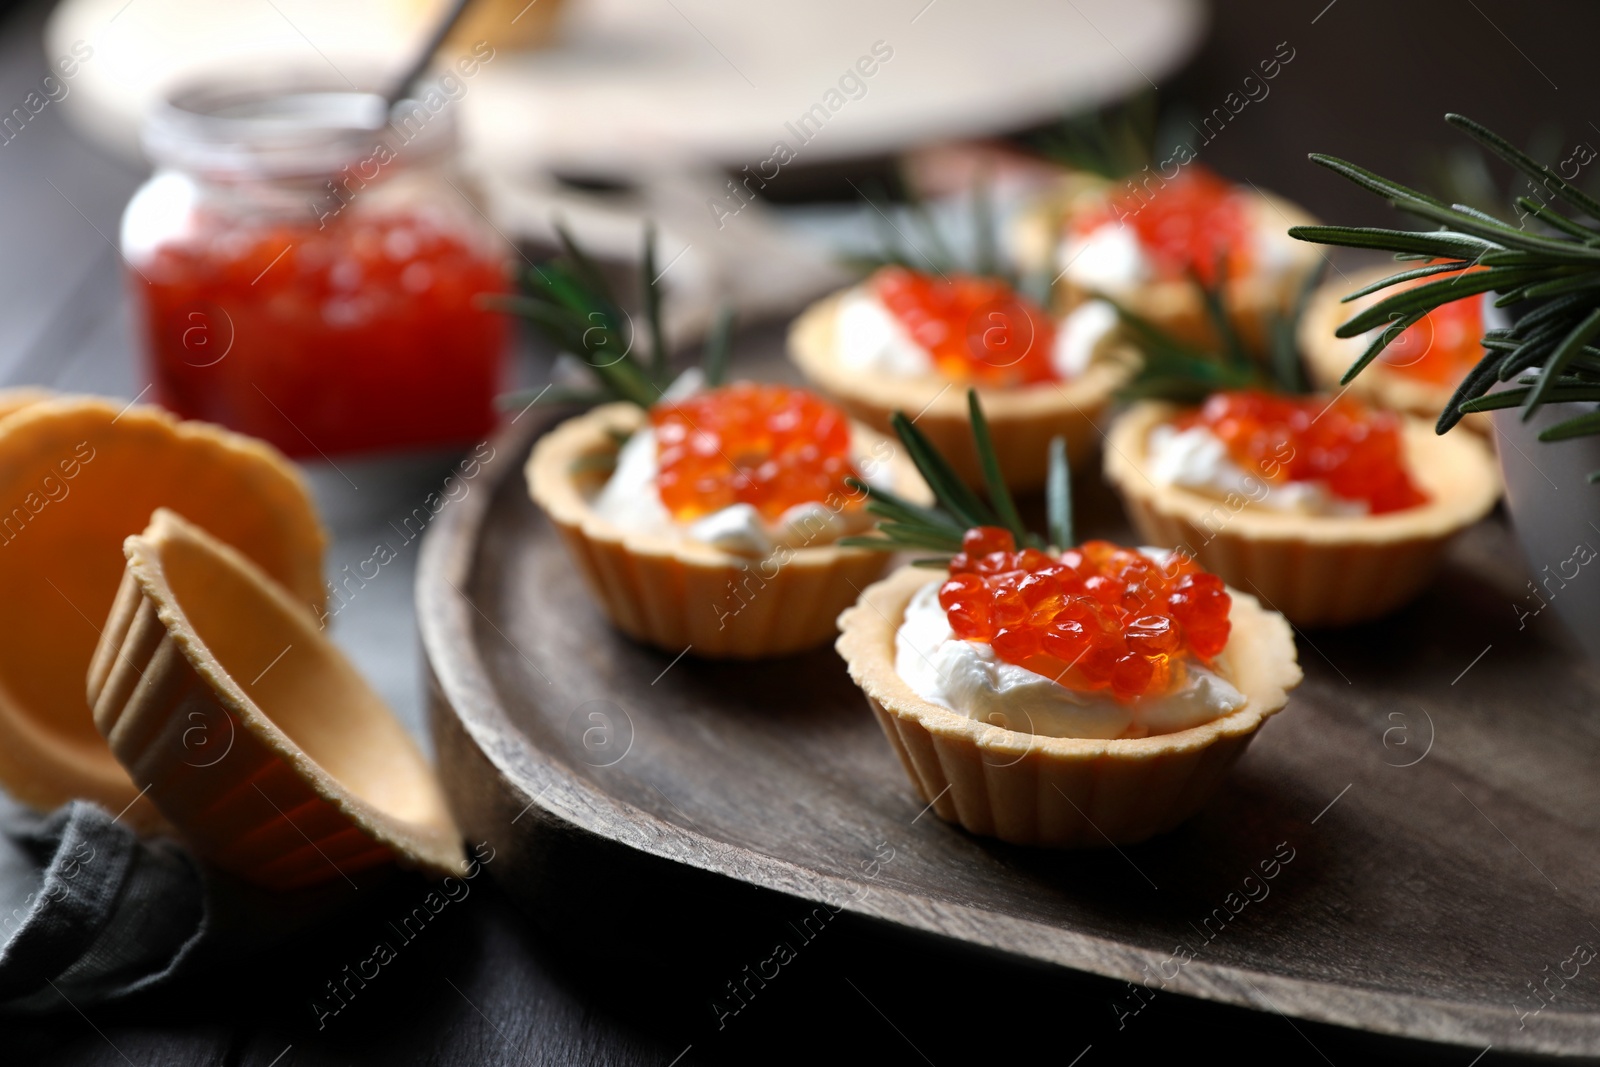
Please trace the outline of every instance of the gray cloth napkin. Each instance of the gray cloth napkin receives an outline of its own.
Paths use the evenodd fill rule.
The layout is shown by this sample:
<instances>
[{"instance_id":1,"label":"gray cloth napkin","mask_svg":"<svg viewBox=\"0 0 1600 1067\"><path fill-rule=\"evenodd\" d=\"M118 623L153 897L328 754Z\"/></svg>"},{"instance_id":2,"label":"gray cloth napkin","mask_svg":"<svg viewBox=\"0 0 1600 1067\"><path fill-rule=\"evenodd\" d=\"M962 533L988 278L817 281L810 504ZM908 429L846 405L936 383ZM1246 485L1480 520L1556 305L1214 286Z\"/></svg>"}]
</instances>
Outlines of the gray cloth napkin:
<instances>
[{"instance_id":1,"label":"gray cloth napkin","mask_svg":"<svg viewBox=\"0 0 1600 1067\"><path fill-rule=\"evenodd\" d=\"M94 804L75 800L45 817L19 811L7 812L0 849L0 1004L13 1011L41 1011L108 1002L151 988L198 967L217 921L202 870L181 846L169 840L144 841Z\"/></svg>"}]
</instances>

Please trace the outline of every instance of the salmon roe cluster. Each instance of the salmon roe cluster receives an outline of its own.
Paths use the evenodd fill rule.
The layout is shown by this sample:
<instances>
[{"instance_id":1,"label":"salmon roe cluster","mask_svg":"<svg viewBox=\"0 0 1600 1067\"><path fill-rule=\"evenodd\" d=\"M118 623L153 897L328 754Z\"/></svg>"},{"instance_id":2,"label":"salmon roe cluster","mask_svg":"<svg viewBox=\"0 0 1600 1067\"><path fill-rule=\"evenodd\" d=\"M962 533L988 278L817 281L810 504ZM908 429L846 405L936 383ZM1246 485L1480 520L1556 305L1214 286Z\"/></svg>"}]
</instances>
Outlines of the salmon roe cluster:
<instances>
[{"instance_id":1,"label":"salmon roe cluster","mask_svg":"<svg viewBox=\"0 0 1600 1067\"><path fill-rule=\"evenodd\" d=\"M989 643L998 657L1079 691L1110 690L1119 701L1164 693L1182 682L1186 653L1208 662L1227 646L1231 599L1222 581L1179 553L1161 565L1140 552L1093 540L1055 557L1030 547L1018 551L1012 533L1000 527L977 527L965 532L962 552L950 561L950 577L940 588L939 601L957 638Z\"/></svg>"},{"instance_id":2,"label":"salmon roe cluster","mask_svg":"<svg viewBox=\"0 0 1600 1067\"><path fill-rule=\"evenodd\" d=\"M1132 225L1141 246L1152 259L1156 274L1167 279L1185 277L1192 269L1206 284L1214 284L1220 259L1228 277L1241 277L1251 269L1250 244L1251 230L1248 202L1236 186L1197 164L1190 164L1170 181L1154 176L1111 195L1105 204L1074 219L1074 228L1084 234L1111 222Z\"/></svg>"},{"instance_id":3,"label":"salmon roe cluster","mask_svg":"<svg viewBox=\"0 0 1600 1067\"><path fill-rule=\"evenodd\" d=\"M936 372L949 380L999 386L1013 386L1057 379L1052 359L1056 326L1045 311L1000 279L954 274L942 279L894 265L877 270L868 283L870 289L917 343L930 353Z\"/></svg>"},{"instance_id":4,"label":"salmon roe cluster","mask_svg":"<svg viewBox=\"0 0 1600 1067\"><path fill-rule=\"evenodd\" d=\"M1201 425L1223 441L1235 462L1271 482L1322 480L1333 495L1345 500L1365 502L1371 515L1401 510L1425 503L1428 497L1413 483L1404 463L1399 418L1391 412L1379 411L1344 395L1330 402L1321 397L1292 397L1254 390L1213 393L1201 408L1174 420L1179 430Z\"/></svg>"},{"instance_id":5,"label":"salmon roe cluster","mask_svg":"<svg viewBox=\"0 0 1600 1067\"><path fill-rule=\"evenodd\" d=\"M657 443L658 491L664 505L677 521L689 521L739 503L752 505L766 520L775 520L791 506L851 494L843 479L857 475L850 458L851 430L846 414L806 390L779 384L740 382L651 408L650 417Z\"/></svg>"},{"instance_id":6,"label":"salmon roe cluster","mask_svg":"<svg viewBox=\"0 0 1600 1067\"><path fill-rule=\"evenodd\" d=\"M1393 340L1379 358L1390 370L1431 384L1455 386L1478 361L1482 354L1481 340L1484 330L1481 296L1474 295L1436 307ZM1426 278L1427 282L1459 276L1460 272L1446 272Z\"/></svg>"}]
</instances>

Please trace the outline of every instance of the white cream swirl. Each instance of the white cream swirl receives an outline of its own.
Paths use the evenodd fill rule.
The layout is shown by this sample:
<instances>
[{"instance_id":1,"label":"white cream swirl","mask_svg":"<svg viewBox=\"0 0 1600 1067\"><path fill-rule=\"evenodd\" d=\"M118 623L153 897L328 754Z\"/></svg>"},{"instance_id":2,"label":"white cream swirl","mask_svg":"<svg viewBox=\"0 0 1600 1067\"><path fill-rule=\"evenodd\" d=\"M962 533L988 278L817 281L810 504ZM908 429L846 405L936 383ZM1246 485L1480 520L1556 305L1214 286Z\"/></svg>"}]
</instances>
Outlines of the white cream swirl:
<instances>
[{"instance_id":1,"label":"white cream swirl","mask_svg":"<svg viewBox=\"0 0 1600 1067\"><path fill-rule=\"evenodd\" d=\"M1187 489L1220 499L1238 499L1249 505L1279 511L1322 516L1357 516L1369 513L1366 501L1341 498L1332 493L1325 482L1319 480L1277 481L1243 469L1231 458L1225 442L1202 425L1181 429L1163 422L1151 429L1147 442L1146 472L1153 483Z\"/></svg>"},{"instance_id":2,"label":"white cream swirl","mask_svg":"<svg viewBox=\"0 0 1600 1067\"><path fill-rule=\"evenodd\" d=\"M1047 677L999 659L988 643L957 639L937 598L942 579L934 580L913 595L896 635L895 671L923 699L984 723L1038 736L1109 739L1171 733L1217 719L1245 705L1246 697L1220 675L1195 661L1186 662L1184 682L1168 693L1121 702L1107 692L1082 692L1068 688Z\"/></svg>"}]
</instances>

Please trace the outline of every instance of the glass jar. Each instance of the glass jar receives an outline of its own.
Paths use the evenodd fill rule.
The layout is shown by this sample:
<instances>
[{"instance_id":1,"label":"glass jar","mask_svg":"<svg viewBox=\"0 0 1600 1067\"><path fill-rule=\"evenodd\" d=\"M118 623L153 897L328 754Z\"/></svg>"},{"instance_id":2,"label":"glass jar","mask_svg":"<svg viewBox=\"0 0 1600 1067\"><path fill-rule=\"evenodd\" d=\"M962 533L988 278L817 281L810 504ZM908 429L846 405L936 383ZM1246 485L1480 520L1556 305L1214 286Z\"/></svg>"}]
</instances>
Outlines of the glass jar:
<instances>
[{"instance_id":1,"label":"glass jar","mask_svg":"<svg viewBox=\"0 0 1600 1067\"><path fill-rule=\"evenodd\" d=\"M130 201L122 219L121 242L142 323L143 350L157 402L183 416L207 420L262 438L295 456L468 442L490 431L508 330L502 315L482 308L479 295L506 291L505 246L450 172L457 137L450 98L434 92L387 115L381 96L302 77L286 84L202 84L170 95L145 123L144 148L157 169Z\"/></svg>"}]
</instances>

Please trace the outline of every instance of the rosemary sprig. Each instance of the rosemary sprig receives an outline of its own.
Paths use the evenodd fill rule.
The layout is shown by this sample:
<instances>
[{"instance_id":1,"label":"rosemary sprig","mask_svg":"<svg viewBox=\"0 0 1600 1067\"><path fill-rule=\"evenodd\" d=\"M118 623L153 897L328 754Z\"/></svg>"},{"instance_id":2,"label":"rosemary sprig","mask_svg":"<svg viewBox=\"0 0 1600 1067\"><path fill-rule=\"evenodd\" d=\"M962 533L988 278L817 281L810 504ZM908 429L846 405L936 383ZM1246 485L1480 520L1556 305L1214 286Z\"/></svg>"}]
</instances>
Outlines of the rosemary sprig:
<instances>
[{"instance_id":1,"label":"rosemary sprig","mask_svg":"<svg viewBox=\"0 0 1600 1067\"><path fill-rule=\"evenodd\" d=\"M702 372L708 389L720 386L724 382L730 358L732 332L735 316L731 308L723 307L719 311L707 336L701 362Z\"/></svg>"},{"instance_id":2,"label":"rosemary sprig","mask_svg":"<svg viewBox=\"0 0 1600 1067\"><path fill-rule=\"evenodd\" d=\"M1143 92L1123 103L1062 119L1053 126L1024 138L1024 142L1049 160L1111 180L1119 180L1155 162L1154 148L1158 114L1158 102L1154 92Z\"/></svg>"},{"instance_id":3,"label":"rosemary sprig","mask_svg":"<svg viewBox=\"0 0 1600 1067\"><path fill-rule=\"evenodd\" d=\"M1055 436L1049 443L1049 451L1046 487L1046 506L1049 540L1058 547L1064 548L1075 544L1073 514L1071 498L1070 470L1065 437Z\"/></svg>"},{"instance_id":4,"label":"rosemary sprig","mask_svg":"<svg viewBox=\"0 0 1600 1067\"><path fill-rule=\"evenodd\" d=\"M1222 295L1226 283L1219 266L1217 285L1209 285L1192 273L1191 279L1200 292L1206 313L1220 344L1213 349L1183 341L1104 294L1096 297L1110 303L1117 311L1127 333L1142 353L1141 367L1121 392L1124 399L1158 399L1183 404L1197 404L1213 393L1224 390L1258 388L1296 395L1311 390L1298 350L1297 325L1312 292L1321 279L1321 271L1313 272L1302 286L1288 315L1275 316L1268 324L1269 352L1265 362L1253 358L1245 349L1234 328Z\"/></svg>"},{"instance_id":5,"label":"rosemary sprig","mask_svg":"<svg viewBox=\"0 0 1600 1067\"><path fill-rule=\"evenodd\" d=\"M596 378L594 389L564 389L526 390L500 397L500 405L509 410L535 403L592 403L621 399L646 408L658 402L673 379L669 348L662 322L660 281L656 269L656 231L653 224L645 228L641 258L641 302L645 319L649 353L639 352L638 335L598 265L562 224L555 227L563 254L532 267L519 278L521 293L514 296L492 295L480 299L485 306L525 318L533 329L560 350L580 358ZM733 316L730 308L720 310L706 341L702 364L709 385L719 384L726 373Z\"/></svg>"},{"instance_id":6,"label":"rosemary sprig","mask_svg":"<svg viewBox=\"0 0 1600 1067\"><path fill-rule=\"evenodd\" d=\"M1408 325L1444 303L1493 291L1496 307L1522 304L1525 311L1509 329L1487 331L1481 361L1464 379L1437 422L1437 431L1444 434L1467 413L1520 406L1525 421L1545 403L1587 399L1600 394L1600 349L1590 343L1600 336L1600 202L1487 128L1463 116L1449 113L1445 119L1548 193L1548 199L1520 197L1515 201L1543 230L1511 224L1475 207L1445 202L1336 158L1313 154L1311 159L1386 199L1398 209L1440 228L1421 232L1356 227L1314 226L1290 228L1291 237L1324 244L1388 250L1400 261L1427 258L1443 260L1432 273L1482 268L1398 291L1351 318L1337 330L1338 337L1352 337L1381 325L1386 327L1345 374L1346 383L1364 369ZM1549 441L1600 433L1600 421L1586 416L1567 420L1539 435ZM1409 268L1349 296L1347 300L1428 275ZM1531 371L1518 387L1486 396L1494 385Z\"/></svg>"},{"instance_id":7,"label":"rosemary sprig","mask_svg":"<svg viewBox=\"0 0 1600 1067\"><path fill-rule=\"evenodd\" d=\"M893 207L881 196L861 193L873 209L871 219L879 237L880 251L875 255L857 255L846 258L847 265L864 275L885 266L897 266L920 272L946 276L959 273L1000 279L1020 291L1026 286L1048 292L1048 285L1037 286L1038 278L1023 278L1012 264L1004 263L990 176L985 172L975 180L970 197L971 256L963 257L955 252L956 241L935 219L926 202L910 193L902 217L921 240L915 240L892 220ZM1044 271L1044 281L1048 282L1049 272Z\"/></svg>"},{"instance_id":8,"label":"rosemary sprig","mask_svg":"<svg viewBox=\"0 0 1600 1067\"><path fill-rule=\"evenodd\" d=\"M918 566L945 567L949 557L961 551L963 532L975 526L998 526L1010 530L1019 545L1046 549L1046 539L1026 529L1005 483L976 390L968 389L974 445L990 499L986 501L964 483L947 460L901 412L892 417L893 428L935 497L935 506L920 505L852 477L846 484L867 495L866 511L878 518L877 536L853 536L840 539L840 545L884 551L930 551L939 555L913 561ZM1049 543L1061 549L1072 545L1070 478L1065 440L1059 436L1050 442L1050 462L1046 490L1046 509L1049 520Z\"/></svg>"}]
</instances>

